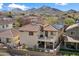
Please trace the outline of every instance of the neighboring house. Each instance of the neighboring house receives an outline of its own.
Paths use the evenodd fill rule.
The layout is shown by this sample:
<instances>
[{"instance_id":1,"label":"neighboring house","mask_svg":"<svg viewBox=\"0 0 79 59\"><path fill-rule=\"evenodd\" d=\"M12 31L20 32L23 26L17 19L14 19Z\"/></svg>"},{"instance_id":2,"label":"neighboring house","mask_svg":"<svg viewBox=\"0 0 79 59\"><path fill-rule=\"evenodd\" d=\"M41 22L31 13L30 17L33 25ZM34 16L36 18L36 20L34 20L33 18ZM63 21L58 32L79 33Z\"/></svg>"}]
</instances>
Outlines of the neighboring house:
<instances>
[{"instance_id":1,"label":"neighboring house","mask_svg":"<svg viewBox=\"0 0 79 59\"><path fill-rule=\"evenodd\" d=\"M63 27L59 27L59 28L56 27L56 28L54 26L56 26L56 25L46 25L45 27L44 25L40 25L40 24L33 24L34 23L26 25L20 28L19 31L20 31L20 42L21 44L26 44L29 48L37 48L42 50L45 50L45 51L51 51L52 50L52 51L57 48L57 46L58 46L61 40L59 39L61 35L63 34ZM57 26L58 26L58 25Z\"/></svg>"},{"instance_id":2,"label":"neighboring house","mask_svg":"<svg viewBox=\"0 0 79 59\"><path fill-rule=\"evenodd\" d=\"M66 49L70 49L79 50L79 23L75 24L74 24L68 27L67 28L65 34L64 47Z\"/></svg>"},{"instance_id":3,"label":"neighboring house","mask_svg":"<svg viewBox=\"0 0 79 59\"><path fill-rule=\"evenodd\" d=\"M9 29L7 30L6 30L2 32L0 32L0 42L10 46L12 47L18 45L19 41L19 32L15 29Z\"/></svg>"},{"instance_id":4,"label":"neighboring house","mask_svg":"<svg viewBox=\"0 0 79 59\"><path fill-rule=\"evenodd\" d=\"M30 15L28 16L24 16L20 18L22 22L22 24L23 26L33 22L38 23L40 24L44 22L43 20L45 19L41 16L34 16Z\"/></svg>"},{"instance_id":5,"label":"neighboring house","mask_svg":"<svg viewBox=\"0 0 79 59\"><path fill-rule=\"evenodd\" d=\"M0 21L0 31L13 28L13 25L14 21L12 19L8 18L1 18Z\"/></svg>"}]
</instances>

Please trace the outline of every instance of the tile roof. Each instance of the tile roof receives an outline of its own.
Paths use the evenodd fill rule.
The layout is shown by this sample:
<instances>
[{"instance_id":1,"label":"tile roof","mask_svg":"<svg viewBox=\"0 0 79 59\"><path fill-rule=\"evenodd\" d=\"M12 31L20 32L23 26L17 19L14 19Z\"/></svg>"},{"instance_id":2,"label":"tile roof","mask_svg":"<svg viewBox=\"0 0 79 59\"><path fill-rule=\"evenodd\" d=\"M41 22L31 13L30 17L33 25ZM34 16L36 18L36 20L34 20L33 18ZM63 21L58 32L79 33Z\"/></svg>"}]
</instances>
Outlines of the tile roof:
<instances>
[{"instance_id":1,"label":"tile roof","mask_svg":"<svg viewBox=\"0 0 79 59\"><path fill-rule=\"evenodd\" d=\"M19 30L22 31L39 31L40 30L40 26L43 26L43 30L46 31L58 31L54 26L46 24L47 25L37 24L30 24L26 25L20 28Z\"/></svg>"},{"instance_id":2,"label":"tile roof","mask_svg":"<svg viewBox=\"0 0 79 59\"><path fill-rule=\"evenodd\" d=\"M22 31L38 31L40 28L40 26L36 24L29 24L27 25L26 25L20 28L19 30Z\"/></svg>"},{"instance_id":3,"label":"tile roof","mask_svg":"<svg viewBox=\"0 0 79 59\"><path fill-rule=\"evenodd\" d=\"M65 30L69 30L72 29L76 27L79 27L79 23L75 24L74 24L66 28L68 29Z\"/></svg>"},{"instance_id":4,"label":"tile roof","mask_svg":"<svg viewBox=\"0 0 79 59\"><path fill-rule=\"evenodd\" d=\"M7 30L6 30L2 32L0 32L0 37L10 38L15 37L18 35L19 35L19 31L15 29L9 29Z\"/></svg>"},{"instance_id":5,"label":"tile roof","mask_svg":"<svg viewBox=\"0 0 79 59\"><path fill-rule=\"evenodd\" d=\"M79 43L79 40L77 40L69 36L66 36L65 42L74 42Z\"/></svg>"},{"instance_id":6,"label":"tile roof","mask_svg":"<svg viewBox=\"0 0 79 59\"><path fill-rule=\"evenodd\" d=\"M4 18L0 19L0 24L9 24L14 23L14 20L13 20L9 18Z\"/></svg>"},{"instance_id":7,"label":"tile roof","mask_svg":"<svg viewBox=\"0 0 79 59\"><path fill-rule=\"evenodd\" d=\"M50 25L44 27L44 31L59 31L57 29Z\"/></svg>"}]
</instances>

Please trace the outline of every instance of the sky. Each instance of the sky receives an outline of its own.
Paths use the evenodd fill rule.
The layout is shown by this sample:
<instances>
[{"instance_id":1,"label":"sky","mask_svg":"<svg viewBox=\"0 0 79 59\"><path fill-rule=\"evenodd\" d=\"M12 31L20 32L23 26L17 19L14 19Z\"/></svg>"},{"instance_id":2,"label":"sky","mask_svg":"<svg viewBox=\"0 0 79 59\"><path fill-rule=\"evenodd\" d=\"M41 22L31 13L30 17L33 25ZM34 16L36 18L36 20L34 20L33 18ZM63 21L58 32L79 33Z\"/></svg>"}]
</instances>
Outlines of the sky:
<instances>
[{"instance_id":1,"label":"sky","mask_svg":"<svg viewBox=\"0 0 79 59\"><path fill-rule=\"evenodd\" d=\"M79 11L79 3L0 3L0 11L5 11L10 10L14 8L19 8L23 10L27 10L33 8L39 8L43 6L48 6L54 8L56 8L60 10L65 11L72 9Z\"/></svg>"}]
</instances>

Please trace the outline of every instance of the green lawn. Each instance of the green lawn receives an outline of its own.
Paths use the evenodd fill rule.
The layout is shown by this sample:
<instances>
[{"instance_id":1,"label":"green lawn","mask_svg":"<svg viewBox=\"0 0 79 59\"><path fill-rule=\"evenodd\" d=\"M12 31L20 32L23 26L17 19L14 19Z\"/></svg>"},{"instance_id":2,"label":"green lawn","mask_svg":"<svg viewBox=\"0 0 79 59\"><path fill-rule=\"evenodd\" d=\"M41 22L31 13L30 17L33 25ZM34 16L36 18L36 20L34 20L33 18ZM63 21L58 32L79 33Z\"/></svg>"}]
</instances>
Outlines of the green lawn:
<instances>
[{"instance_id":1,"label":"green lawn","mask_svg":"<svg viewBox=\"0 0 79 59\"><path fill-rule=\"evenodd\" d=\"M72 50L60 49L60 53L64 56L79 56L79 51L77 50Z\"/></svg>"}]
</instances>

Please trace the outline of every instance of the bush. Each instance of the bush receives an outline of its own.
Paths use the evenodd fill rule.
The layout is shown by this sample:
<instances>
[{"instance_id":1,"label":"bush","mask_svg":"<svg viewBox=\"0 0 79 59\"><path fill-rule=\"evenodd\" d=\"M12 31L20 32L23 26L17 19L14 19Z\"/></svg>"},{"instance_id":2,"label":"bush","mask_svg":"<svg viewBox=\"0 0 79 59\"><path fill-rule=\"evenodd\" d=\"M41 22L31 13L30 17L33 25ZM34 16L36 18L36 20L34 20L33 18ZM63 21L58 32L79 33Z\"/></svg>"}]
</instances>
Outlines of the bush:
<instances>
[{"instance_id":1,"label":"bush","mask_svg":"<svg viewBox=\"0 0 79 59\"><path fill-rule=\"evenodd\" d=\"M22 48L24 49L27 49L27 47L24 43Z\"/></svg>"},{"instance_id":2,"label":"bush","mask_svg":"<svg viewBox=\"0 0 79 59\"><path fill-rule=\"evenodd\" d=\"M68 25L71 25L75 23L75 20L71 18L68 18L64 20L64 23Z\"/></svg>"}]
</instances>

